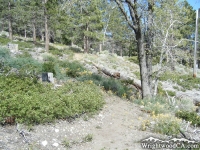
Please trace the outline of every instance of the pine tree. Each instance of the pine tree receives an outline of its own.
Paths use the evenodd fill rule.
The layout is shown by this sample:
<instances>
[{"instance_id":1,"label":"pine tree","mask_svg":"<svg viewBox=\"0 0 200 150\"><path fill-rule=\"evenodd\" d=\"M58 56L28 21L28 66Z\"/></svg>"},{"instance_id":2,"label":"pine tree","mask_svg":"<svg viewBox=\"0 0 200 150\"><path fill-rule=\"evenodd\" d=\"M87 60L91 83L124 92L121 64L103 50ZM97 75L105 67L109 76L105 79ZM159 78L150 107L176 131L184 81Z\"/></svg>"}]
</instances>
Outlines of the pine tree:
<instances>
[{"instance_id":1,"label":"pine tree","mask_svg":"<svg viewBox=\"0 0 200 150\"><path fill-rule=\"evenodd\" d=\"M0 5L1 15L0 15L3 20L3 21L7 21L8 22L8 26L7 28L9 32L9 36L10 40L13 40L13 29L12 25L14 21L14 16L13 18L14 11L13 11L15 7L15 2L17 1L13 0L0 0Z\"/></svg>"}]
</instances>

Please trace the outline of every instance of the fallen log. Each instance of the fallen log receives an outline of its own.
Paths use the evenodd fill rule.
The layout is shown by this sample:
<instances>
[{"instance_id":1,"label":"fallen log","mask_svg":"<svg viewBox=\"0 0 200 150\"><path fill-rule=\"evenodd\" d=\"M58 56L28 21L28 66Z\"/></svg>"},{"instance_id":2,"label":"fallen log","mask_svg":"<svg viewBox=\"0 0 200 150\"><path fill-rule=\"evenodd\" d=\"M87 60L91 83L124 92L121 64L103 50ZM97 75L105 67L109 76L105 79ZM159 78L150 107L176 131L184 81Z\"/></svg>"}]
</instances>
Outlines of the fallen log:
<instances>
[{"instance_id":1,"label":"fallen log","mask_svg":"<svg viewBox=\"0 0 200 150\"><path fill-rule=\"evenodd\" d=\"M113 77L114 78L123 80L123 82L133 85L137 90L141 91L142 89L140 85L136 83L133 82L135 81L130 82L130 79L126 78L127 77L122 77L120 76L120 72L114 72L112 73L104 68L100 68L100 67L93 63L92 64L99 70L97 71L101 72L106 75L110 77Z\"/></svg>"}]
</instances>

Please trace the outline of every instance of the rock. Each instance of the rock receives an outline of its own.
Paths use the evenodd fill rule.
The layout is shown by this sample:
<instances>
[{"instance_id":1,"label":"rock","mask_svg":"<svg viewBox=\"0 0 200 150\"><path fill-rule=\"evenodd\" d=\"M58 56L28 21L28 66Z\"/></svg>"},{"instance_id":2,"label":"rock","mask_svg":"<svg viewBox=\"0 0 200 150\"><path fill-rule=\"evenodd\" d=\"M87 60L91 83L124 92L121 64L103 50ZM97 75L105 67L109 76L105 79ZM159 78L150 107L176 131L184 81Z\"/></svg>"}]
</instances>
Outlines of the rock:
<instances>
[{"instance_id":1,"label":"rock","mask_svg":"<svg viewBox=\"0 0 200 150\"><path fill-rule=\"evenodd\" d=\"M46 141L42 141L42 145L45 146L49 143L45 140Z\"/></svg>"},{"instance_id":2,"label":"rock","mask_svg":"<svg viewBox=\"0 0 200 150\"><path fill-rule=\"evenodd\" d=\"M53 73L47 72L49 73L45 72L43 73L42 74L42 81L45 82L50 82L54 84L54 82Z\"/></svg>"},{"instance_id":3,"label":"rock","mask_svg":"<svg viewBox=\"0 0 200 150\"><path fill-rule=\"evenodd\" d=\"M55 147L58 147L60 145L57 143L53 143L54 148Z\"/></svg>"},{"instance_id":4,"label":"rock","mask_svg":"<svg viewBox=\"0 0 200 150\"><path fill-rule=\"evenodd\" d=\"M13 51L13 53L18 51L18 44L14 44L8 43L7 47L8 45L8 50L9 48L12 53Z\"/></svg>"},{"instance_id":5,"label":"rock","mask_svg":"<svg viewBox=\"0 0 200 150\"><path fill-rule=\"evenodd\" d=\"M194 98L193 101L194 105L196 106L200 106L200 99Z\"/></svg>"}]
</instances>

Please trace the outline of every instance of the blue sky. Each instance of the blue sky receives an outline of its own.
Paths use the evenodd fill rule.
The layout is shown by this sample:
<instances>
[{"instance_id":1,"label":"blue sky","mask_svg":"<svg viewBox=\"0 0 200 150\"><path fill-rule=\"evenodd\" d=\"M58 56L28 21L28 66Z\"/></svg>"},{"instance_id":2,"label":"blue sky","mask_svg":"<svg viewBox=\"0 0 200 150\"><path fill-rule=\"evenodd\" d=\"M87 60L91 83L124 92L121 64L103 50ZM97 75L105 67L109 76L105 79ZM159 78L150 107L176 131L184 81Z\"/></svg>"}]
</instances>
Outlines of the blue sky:
<instances>
[{"instance_id":1,"label":"blue sky","mask_svg":"<svg viewBox=\"0 0 200 150\"><path fill-rule=\"evenodd\" d=\"M187 0L189 4L193 7L194 10L198 10L196 9L200 8L200 0Z\"/></svg>"}]
</instances>

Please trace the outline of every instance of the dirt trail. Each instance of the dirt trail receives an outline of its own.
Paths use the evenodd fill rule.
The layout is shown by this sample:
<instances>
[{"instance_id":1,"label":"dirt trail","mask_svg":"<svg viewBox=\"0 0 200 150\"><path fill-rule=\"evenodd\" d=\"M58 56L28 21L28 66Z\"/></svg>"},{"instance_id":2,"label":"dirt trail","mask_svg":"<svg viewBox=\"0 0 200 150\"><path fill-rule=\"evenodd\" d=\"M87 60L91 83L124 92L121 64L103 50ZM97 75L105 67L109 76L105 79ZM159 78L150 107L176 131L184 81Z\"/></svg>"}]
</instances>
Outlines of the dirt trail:
<instances>
[{"instance_id":1,"label":"dirt trail","mask_svg":"<svg viewBox=\"0 0 200 150\"><path fill-rule=\"evenodd\" d=\"M140 145L140 140L146 138L150 136L158 137L161 135L157 135L150 132L139 130L141 121L137 119L140 117L146 118L148 114L146 114L140 110L138 106L127 101L119 98L115 96L110 96L106 95L105 98L106 103L103 109L98 114L91 118L84 116L75 120L70 123L67 121L59 121L54 124L34 126L32 131L28 132L24 127L18 127L19 131L16 131L16 126L12 126L0 127L0 149L5 150L22 150L26 149L31 148L35 150L63 150L67 149L63 144L64 139L66 141L65 145L71 147L68 149L74 150L137 150L142 149ZM92 140L88 142L84 141L84 137L88 135L92 135ZM25 142L25 138L21 135L24 134L27 140L30 144L29 145ZM20 136L19 130L23 132Z\"/></svg>"}]
</instances>

